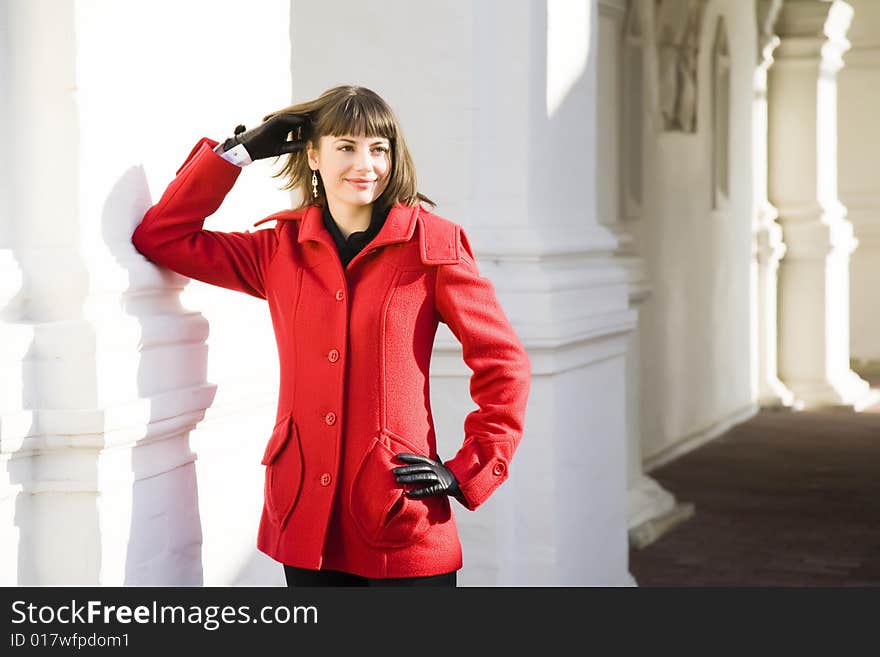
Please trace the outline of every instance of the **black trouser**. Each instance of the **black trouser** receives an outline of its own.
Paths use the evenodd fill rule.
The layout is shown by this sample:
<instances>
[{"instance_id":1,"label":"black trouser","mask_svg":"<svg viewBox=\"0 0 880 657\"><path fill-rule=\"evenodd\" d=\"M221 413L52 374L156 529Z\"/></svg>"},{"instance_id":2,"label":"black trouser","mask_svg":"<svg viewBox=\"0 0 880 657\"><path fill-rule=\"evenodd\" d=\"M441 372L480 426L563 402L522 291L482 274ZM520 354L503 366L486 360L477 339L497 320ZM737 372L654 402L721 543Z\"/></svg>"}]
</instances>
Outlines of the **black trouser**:
<instances>
[{"instance_id":1,"label":"black trouser","mask_svg":"<svg viewBox=\"0 0 880 657\"><path fill-rule=\"evenodd\" d=\"M288 587L349 586L368 586L375 587L392 586L415 587L456 587L457 581L457 571L434 576L393 578L369 578L339 571L327 570L312 570L284 565L284 571Z\"/></svg>"}]
</instances>

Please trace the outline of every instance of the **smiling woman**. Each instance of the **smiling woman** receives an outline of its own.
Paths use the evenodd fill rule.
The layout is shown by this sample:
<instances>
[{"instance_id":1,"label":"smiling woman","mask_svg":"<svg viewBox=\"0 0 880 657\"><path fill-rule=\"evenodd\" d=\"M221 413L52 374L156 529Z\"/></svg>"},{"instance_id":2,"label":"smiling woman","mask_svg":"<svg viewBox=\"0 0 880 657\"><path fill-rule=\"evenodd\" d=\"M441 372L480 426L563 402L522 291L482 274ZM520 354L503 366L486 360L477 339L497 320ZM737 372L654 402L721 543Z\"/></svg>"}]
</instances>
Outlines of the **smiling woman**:
<instances>
[{"instance_id":1,"label":"smiling woman","mask_svg":"<svg viewBox=\"0 0 880 657\"><path fill-rule=\"evenodd\" d=\"M345 136L341 137L323 136L318 139L317 147L311 139L307 149L309 165L320 177L329 210L346 239L351 233L367 230L371 219L371 206L381 195L388 183L391 171L390 142L385 138Z\"/></svg>"},{"instance_id":2,"label":"smiling woman","mask_svg":"<svg viewBox=\"0 0 880 657\"><path fill-rule=\"evenodd\" d=\"M289 585L454 586L463 555L449 498L472 510L481 505L508 476L510 462L521 438L530 381L530 361L498 301L492 283L480 274L469 241L459 225L429 212L421 203L435 204L418 191L414 166L394 113L376 93L362 87L346 86L328 90L318 98L268 115L262 124L249 131L240 125L223 144L204 138L197 144L157 204L148 210L131 240L146 257L183 275L266 299L273 322L280 361L280 385L275 425L266 445L264 505L257 540L257 548L283 564ZM438 456L428 381L433 342L439 322L445 322L462 345L462 356L473 373L469 391L478 408L466 417L462 444L456 455L445 462ZM277 221L275 227L251 232L204 231L204 219L217 209L248 162L274 156L287 157L281 172L286 188L300 191L301 203L256 222Z\"/></svg>"}]
</instances>

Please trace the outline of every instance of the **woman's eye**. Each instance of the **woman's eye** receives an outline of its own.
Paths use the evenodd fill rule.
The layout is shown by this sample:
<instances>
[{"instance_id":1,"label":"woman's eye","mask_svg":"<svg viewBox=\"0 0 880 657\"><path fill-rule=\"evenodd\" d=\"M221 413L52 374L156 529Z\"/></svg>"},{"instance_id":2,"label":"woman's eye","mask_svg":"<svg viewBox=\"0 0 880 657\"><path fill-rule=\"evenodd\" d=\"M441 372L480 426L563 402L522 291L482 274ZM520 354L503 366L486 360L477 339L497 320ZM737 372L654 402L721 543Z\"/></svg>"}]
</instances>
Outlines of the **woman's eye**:
<instances>
[{"instance_id":1,"label":"woman's eye","mask_svg":"<svg viewBox=\"0 0 880 657\"><path fill-rule=\"evenodd\" d=\"M389 149L386 147L374 147L372 150L377 151L384 153L388 153ZM339 151L353 150L353 147L350 145L343 145L338 148Z\"/></svg>"}]
</instances>

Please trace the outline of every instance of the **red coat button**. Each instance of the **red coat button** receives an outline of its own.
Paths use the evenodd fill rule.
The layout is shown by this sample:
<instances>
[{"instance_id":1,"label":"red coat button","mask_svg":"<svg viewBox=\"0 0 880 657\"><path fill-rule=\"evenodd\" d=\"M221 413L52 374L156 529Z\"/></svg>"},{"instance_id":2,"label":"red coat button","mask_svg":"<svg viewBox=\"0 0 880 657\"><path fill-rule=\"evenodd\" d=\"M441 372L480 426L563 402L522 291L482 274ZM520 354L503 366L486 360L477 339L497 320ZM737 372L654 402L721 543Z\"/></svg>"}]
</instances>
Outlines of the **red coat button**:
<instances>
[{"instance_id":1,"label":"red coat button","mask_svg":"<svg viewBox=\"0 0 880 657\"><path fill-rule=\"evenodd\" d=\"M331 362L336 362L339 358L339 353L336 349L332 349L328 354L328 360Z\"/></svg>"},{"instance_id":2,"label":"red coat button","mask_svg":"<svg viewBox=\"0 0 880 657\"><path fill-rule=\"evenodd\" d=\"M331 476L330 474L325 472L320 477L320 484L325 487L329 485L331 481Z\"/></svg>"},{"instance_id":3,"label":"red coat button","mask_svg":"<svg viewBox=\"0 0 880 657\"><path fill-rule=\"evenodd\" d=\"M493 473L497 476L499 476L503 474L505 470L505 466L504 464L499 462L494 465L493 469Z\"/></svg>"},{"instance_id":4,"label":"red coat button","mask_svg":"<svg viewBox=\"0 0 880 657\"><path fill-rule=\"evenodd\" d=\"M335 297L337 301L342 301L344 297L344 293L342 289L338 289L336 292Z\"/></svg>"},{"instance_id":5,"label":"red coat button","mask_svg":"<svg viewBox=\"0 0 880 657\"><path fill-rule=\"evenodd\" d=\"M325 420L326 424L331 425L335 423L336 419L336 415L332 412L328 412L325 416Z\"/></svg>"}]
</instances>

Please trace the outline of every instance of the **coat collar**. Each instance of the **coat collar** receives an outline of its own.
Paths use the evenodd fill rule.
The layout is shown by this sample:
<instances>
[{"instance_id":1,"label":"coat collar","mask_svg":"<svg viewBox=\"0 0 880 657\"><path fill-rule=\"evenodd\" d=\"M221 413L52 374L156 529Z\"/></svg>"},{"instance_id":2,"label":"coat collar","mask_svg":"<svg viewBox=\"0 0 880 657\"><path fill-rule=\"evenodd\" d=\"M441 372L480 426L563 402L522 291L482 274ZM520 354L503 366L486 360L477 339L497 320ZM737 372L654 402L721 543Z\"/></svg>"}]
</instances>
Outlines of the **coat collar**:
<instances>
[{"instance_id":1,"label":"coat collar","mask_svg":"<svg viewBox=\"0 0 880 657\"><path fill-rule=\"evenodd\" d=\"M389 211L384 224L377 235L370 243L371 248L409 241L412 238L420 211L420 206L408 206L398 202ZM288 210L276 213L255 223L254 227L269 220L300 220L300 224L297 240L299 244L308 241L317 241L335 248L335 244L332 237L323 224L321 207L314 205L310 205L305 208L298 210Z\"/></svg>"}]
</instances>

